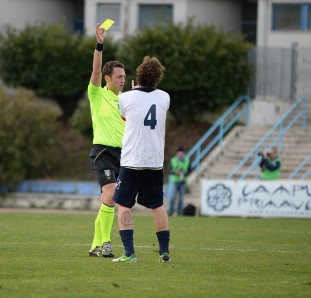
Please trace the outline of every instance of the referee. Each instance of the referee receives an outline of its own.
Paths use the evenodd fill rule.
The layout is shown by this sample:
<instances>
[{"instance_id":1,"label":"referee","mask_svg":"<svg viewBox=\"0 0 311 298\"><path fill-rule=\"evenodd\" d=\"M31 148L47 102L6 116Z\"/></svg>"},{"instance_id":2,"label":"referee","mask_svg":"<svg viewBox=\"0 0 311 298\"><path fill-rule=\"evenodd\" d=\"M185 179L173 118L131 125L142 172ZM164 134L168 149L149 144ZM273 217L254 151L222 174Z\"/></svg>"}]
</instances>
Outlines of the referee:
<instances>
[{"instance_id":1,"label":"referee","mask_svg":"<svg viewBox=\"0 0 311 298\"><path fill-rule=\"evenodd\" d=\"M90 103L91 113L93 128L93 145L89 157L91 167L94 171L101 189L101 205L95 221L95 231L92 245L88 256L103 257L114 257L110 236L114 218L114 202L112 198L114 194L116 185L116 180L119 174L122 139L125 127L125 122L122 118L118 106L118 95L123 89L125 82L125 74L124 65L116 61L110 61L105 64L102 71L102 56L104 37L104 28L103 30L98 23L95 28L97 44L94 52L93 67L90 82L88 86L88 96ZM106 86L102 89L102 78L105 80Z\"/></svg>"}]
</instances>

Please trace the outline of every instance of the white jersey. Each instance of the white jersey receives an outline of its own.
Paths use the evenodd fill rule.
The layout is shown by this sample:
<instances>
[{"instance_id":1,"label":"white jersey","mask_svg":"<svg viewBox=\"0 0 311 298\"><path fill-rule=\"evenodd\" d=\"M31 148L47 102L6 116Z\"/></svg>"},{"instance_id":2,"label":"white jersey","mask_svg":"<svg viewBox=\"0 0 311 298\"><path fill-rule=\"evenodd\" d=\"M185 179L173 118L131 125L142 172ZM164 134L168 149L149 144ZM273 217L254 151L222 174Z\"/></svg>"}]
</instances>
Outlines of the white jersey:
<instances>
[{"instance_id":1,"label":"white jersey","mask_svg":"<svg viewBox=\"0 0 311 298\"><path fill-rule=\"evenodd\" d=\"M135 168L162 168L164 161L165 129L166 116L170 102L169 94L161 90L157 89L148 90L141 88L137 88L123 93L119 96L119 105L122 116L126 119L126 125L122 143L121 166Z\"/></svg>"}]
</instances>

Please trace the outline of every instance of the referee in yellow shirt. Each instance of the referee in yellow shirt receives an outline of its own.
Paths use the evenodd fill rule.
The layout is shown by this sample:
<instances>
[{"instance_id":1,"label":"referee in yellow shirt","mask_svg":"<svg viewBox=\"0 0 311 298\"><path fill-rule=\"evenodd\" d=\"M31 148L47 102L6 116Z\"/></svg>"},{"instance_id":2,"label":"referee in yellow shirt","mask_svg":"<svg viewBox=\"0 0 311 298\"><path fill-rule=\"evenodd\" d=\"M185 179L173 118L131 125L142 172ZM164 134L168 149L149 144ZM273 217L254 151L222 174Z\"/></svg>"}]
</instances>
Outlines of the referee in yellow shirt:
<instances>
[{"instance_id":1,"label":"referee in yellow shirt","mask_svg":"<svg viewBox=\"0 0 311 298\"><path fill-rule=\"evenodd\" d=\"M118 94L123 90L125 82L125 72L123 64L116 61L110 61L105 64L102 71L102 56L104 37L104 29L100 28L100 24L96 24L96 36L97 42L93 60L93 68L90 81L88 88L88 97L90 101L91 112L93 128L93 146L89 155L91 167L95 172L101 189L101 205L95 221L95 231L92 245L88 256L103 257L114 257L110 236L114 218L114 207L115 203L112 199L115 191L116 182L119 172L122 141L125 126L125 122L122 118L118 106ZM101 87L102 81L103 77L107 85L103 88Z\"/></svg>"}]
</instances>

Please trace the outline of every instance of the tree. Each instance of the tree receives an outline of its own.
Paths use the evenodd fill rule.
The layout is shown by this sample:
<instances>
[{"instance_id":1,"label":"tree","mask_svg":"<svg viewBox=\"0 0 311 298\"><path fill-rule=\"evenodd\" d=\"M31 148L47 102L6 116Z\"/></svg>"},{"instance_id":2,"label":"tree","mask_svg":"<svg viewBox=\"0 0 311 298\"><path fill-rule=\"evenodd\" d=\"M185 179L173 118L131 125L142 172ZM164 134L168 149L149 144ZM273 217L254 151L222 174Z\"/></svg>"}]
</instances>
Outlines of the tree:
<instances>
[{"instance_id":1,"label":"tree","mask_svg":"<svg viewBox=\"0 0 311 298\"><path fill-rule=\"evenodd\" d=\"M118 57L126 65L128 78L134 78L136 68L142 61L144 55L156 56L166 68L165 77L161 83L160 87L169 93L171 97L170 109L176 121L180 124L185 124L197 120L205 111L216 109L220 106L232 103L238 96L245 93L250 78L251 70L246 58L250 45L239 35L222 31L217 31L214 27L203 25L194 25L191 19L185 25L172 23L147 27L134 36L123 42Z\"/></svg>"},{"instance_id":2,"label":"tree","mask_svg":"<svg viewBox=\"0 0 311 298\"><path fill-rule=\"evenodd\" d=\"M15 87L23 87L34 90L37 95L42 97L55 99L61 108L63 113L63 117L66 121L73 114L78 102L86 90L91 75L93 54L96 41L93 37L82 37L78 35L69 35L66 30L63 24L49 25L27 25L24 30L19 31L9 26L4 31L1 36L0 53L0 75L4 82L9 85ZM113 60L117 48L115 44L107 38L105 42L105 54L104 61Z\"/></svg>"}]
</instances>

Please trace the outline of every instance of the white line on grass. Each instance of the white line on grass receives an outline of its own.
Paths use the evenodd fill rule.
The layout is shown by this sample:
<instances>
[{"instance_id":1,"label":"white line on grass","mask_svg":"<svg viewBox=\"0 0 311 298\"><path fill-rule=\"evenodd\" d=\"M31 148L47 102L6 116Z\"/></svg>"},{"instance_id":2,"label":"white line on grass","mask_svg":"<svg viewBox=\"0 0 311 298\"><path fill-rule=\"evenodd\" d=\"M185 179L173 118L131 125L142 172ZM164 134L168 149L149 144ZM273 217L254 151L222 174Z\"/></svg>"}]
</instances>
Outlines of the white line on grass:
<instances>
[{"instance_id":1,"label":"white line on grass","mask_svg":"<svg viewBox=\"0 0 311 298\"><path fill-rule=\"evenodd\" d=\"M197 248L181 247L177 248L172 245L170 246L172 249L183 250L198 250L219 251L228 251L248 253L261 252L272 253L276 253L297 254L311 254L311 252L294 251L288 250L271 250L241 249L228 248L224 247L213 248L209 247ZM154 248L157 246L145 245L135 245L136 248ZM89 246L92 244L66 244L64 245L71 246ZM123 245L113 245L116 247L122 247L123 249Z\"/></svg>"}]
</instances>

